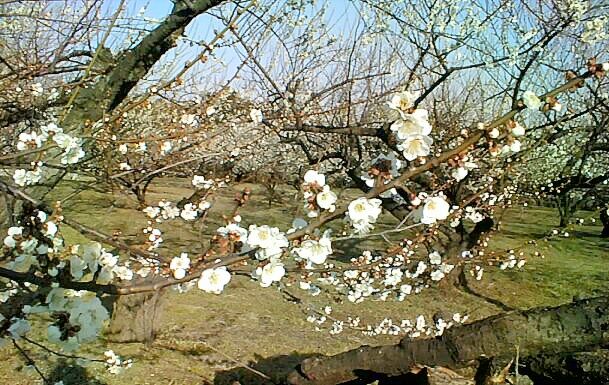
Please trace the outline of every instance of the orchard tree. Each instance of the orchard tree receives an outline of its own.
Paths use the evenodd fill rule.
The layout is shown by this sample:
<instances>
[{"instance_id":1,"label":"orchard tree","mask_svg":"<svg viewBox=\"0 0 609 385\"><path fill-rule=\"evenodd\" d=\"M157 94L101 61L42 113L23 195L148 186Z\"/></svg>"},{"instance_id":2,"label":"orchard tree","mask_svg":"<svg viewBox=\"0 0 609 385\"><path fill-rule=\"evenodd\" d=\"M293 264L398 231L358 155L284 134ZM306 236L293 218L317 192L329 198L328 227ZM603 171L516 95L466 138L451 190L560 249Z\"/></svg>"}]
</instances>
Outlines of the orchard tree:
<instances>
[{"instance_id":1,"label":"orchard tree","mask_svg":"<svg viewBox=\"0 0 609 385\"><path fill-rule=\"evenodd\" d=\"M468 279L482 279L485 265L519 269L527 258L486 253L495 213L519 199L520 190L512 175L522 158L519 154L544 142L558 125L578 118L589 106L571 101L591 95L606 104L606 97L593 92L609 68L599 47L605 46L608 5L601 1L510 2L498 1L356 1L347 3L342 21L353 28L337 29L332 18L333 3L244 1L174 0L170 13L160 21L127 12L126 2L90 1L9 2L0 5L4 26L0 42L1 129L2 133L0 190L4 193L6 229L0 271L3 287L0 309L0 336L31 362L22 344L42 344L29 336L33 315L47 314L46 335L54 353L72 352L99 336L110 316L101 299L116 298L109 332L122 341L154 339L163 292L170 287L221 296L236 274L247 274L261 285L289 293L288 281L312 296L324 290L356 303L374 299L400 301L442 281L466 287ZM359 370L395 375L413 371L416 363L403 358L418 356L427 364L457 367L511 354L512 345L490 342L531 337L522 357L548 353L570 353L608 342L603 331L609 316L605 298L555 308L516 313L448 330L466 321L459 315L443 318L361 328L355 315L347 320L332 318L330 333L339 335L344 328L362 329L368 336L386 333L405 336L400 346L364 348L333 358L308 361L289 377L290 383L331 384L355 379ZM206 223L213 196L237 172L298 180L300 214L287 229L263 223L243 223L240 211L252 198L249 189L242 190L203 250L174 254L161 247L177 221ZM65 216L62 201L48 198L68 176L89 183L118 185L134 194L147 221L138 245ZM193 192L177 201L148 202L145 191L153 179L172 171L189 177ZM342 241L390 237L398 240L376 249L354 253L348 265L333 260L334 250ZM344 179L362 191L356 199L340 199L334 183ZM119 372L132 363L109 351L103 360L111 372ZM188 26L197 21L213 25L214 33L203 38L189 35ZM74 245L63 238L66 226L75 229L91 241ZM377 229L383 211L395 217L396 225L390 230ZM589 131L590 147L602 144L600 123ZM224 163L234 172L209 175L210 163ZM328 320L323 311L312 309L308 319L321 325ZM229 51L233 66L227 65L221 56ZM189 57L182 62L176 52Z\"/></svg>"}]
</instances>

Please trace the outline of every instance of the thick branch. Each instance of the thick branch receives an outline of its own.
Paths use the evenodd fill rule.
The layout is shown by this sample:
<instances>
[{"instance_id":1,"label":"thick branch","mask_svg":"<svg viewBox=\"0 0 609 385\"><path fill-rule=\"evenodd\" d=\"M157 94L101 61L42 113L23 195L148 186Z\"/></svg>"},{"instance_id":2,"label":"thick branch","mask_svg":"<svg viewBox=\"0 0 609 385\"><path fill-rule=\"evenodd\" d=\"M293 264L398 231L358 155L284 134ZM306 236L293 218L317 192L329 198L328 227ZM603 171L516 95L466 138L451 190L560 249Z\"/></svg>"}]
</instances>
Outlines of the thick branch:
<instances>
[{"instance_id":1,"label":"thick branch","mask_svg":"<svg viewBox=\"0 0 609 385\"><path fill-rule=\"evenodd\" d=\"M147 73L160 58L175 45L178 37L183 33L184 29L195 17L220 4L223 0L201 0L185 1L175 1L171 14L155 29L146 36L132 49L120 53L112 69L107 75L102 77L91 87L80 89L70 112L65 121L69 124L78 125L86 120L95 121L99 120L105 112L111 111L122 102L130 91Z\"/></svg>"},{"instance_id":2,"label":"thick branch","mask_svg":"<svg viewBox=\"0 0 609 385\"><path fill-rule=\"evenodd\" d=\"M514 356L517 346L521 358L544 354L555 354L581 351L609 342L609 335L605 332L609 327L609 296L587 300L583 300L553 308L539 308L523 311L512 311L463 326L450 329L440 337L416 340L403 339L399 344L374 347L363 347L333 356L307 359L294 371L288 376L288 383L295 385L332 385L358 379L358 372L373 372L394 376L406 374L418 365L441 366L454 369L468 366L484 357L509 359Z\"/></svg>"}]
</instances>

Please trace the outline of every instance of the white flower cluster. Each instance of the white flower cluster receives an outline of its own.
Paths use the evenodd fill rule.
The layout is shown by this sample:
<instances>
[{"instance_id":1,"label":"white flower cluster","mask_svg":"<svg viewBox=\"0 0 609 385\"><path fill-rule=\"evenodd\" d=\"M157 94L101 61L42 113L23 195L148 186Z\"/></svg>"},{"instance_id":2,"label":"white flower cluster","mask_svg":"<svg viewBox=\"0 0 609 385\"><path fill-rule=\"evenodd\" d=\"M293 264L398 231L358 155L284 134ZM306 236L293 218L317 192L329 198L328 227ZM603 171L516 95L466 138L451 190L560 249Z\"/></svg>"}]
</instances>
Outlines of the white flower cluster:
<instances>
[{"instance_id":1,"label":"white flower cluster","mask_svg":"<svg viewBox=\"0 0 609 385\"><path fill-rule=\"evenodd\" d=\"M347 218L355 230L356 233L363 234L367 233L375 227L373 225L382 211L382 206L381 208L382 200L374 198L370 199L364 197L360 197L352 201L348 206L348 210L346 214Z\"/></svg>"},{"instance_id":2,"label":"white flower cluster","mask_svg":"<svg viewBox=\"0 0 609 385\"><path fill-rule=\"evenodd\" d=\"M57 315L58 320L47 328L48 340L54 343L60 345L63 350L72 351L78 348L80 344L95 340L109 316L108 312L102 304L100 299L94 293L86 291L77 291L55 287L49 293L46 298L46 306L40 306L35 309L36 312L42 312L46 311Z\"/></svg>"},{"instance_id":3,"label":"white flower cluster","mask_svg":"<svg viewBox=\"0 0 609 385\"><path fill-rule=\"evenodd\" d=\"M148 245L148 251L154 250L160 247L160 246L163 241L162 235L162 231L158 228L154 228L151 226L151 222L149 222L149 226L143 229L143 233L147 235Z\"/></svg>"},{"instance_id":4,"label":"white flower cluster","mask_svg":"<svg viewBox=\"0 0 609 385\"><path fill-rule=\"evenodd\" d=\"M451 176L458 182L464 179L469 173L469 171L478 167L474 162L469 161L469 156L466 155L463 159L460 160L458 167L451 172Z\"/></svg>"},{"instance_id":5,"label":"white flower cluster","mask_svg":"<svg viewBox=\"0 0 609 385\"><path fill-rule=\"evenodd\" d=\"M325 263L328 256L333 253L330 236L330 232L327 230L319 240L307 239L309 240L304 240L298 248L294 248L293 251L301 258L307 262L306 267L311 267L311 264L321 264Z\"/></svg>"},{"instance_id":6,"label":"white flower cluster","mask_svg":"<svg viewBox=\"0 0 609 385\"><path fill-rule=\"evenodd\" d=\"M432 130L427 111L423 109L414 109L414 101L418 96L406 91L398 94L394 95L388 105L391 109L399 112L400 118L393 123L390 128L394 132L398 142L397 148L402 151L405 158L410 161L414 160L419 157L427 156L430 152L433 139L429 136Z\"/></svg>"},{"instance_id":7,"label":"white flower cluster","mask_svg":"<svg viewBox=\"0 0 609 385\"><path fill-rule=\"evenodd\" d=\"M517 258L514 251L509 249L508 254L508 260L502 262L498 267L502 270L517 268L516 267L520 269L521 268L526 264L526 260L523 257L524 253L522 252L518 253L520 258Z\"/></svg>"},{"instance_id":8,"label":"white flower cluster","mask_svg":"<svg viewBox=\"0 0 609 385\"><path fill-rule=\"evenodd\" d=\"M17 150L21 151L40 148L47 140L52 139L62 151L60 162L68 165L78 163L85 155L82 145L83 142L81 138L77 138L63 132L62 128L53 123L49 123L40 127L40 134L35 131L23 132L19 134L16 146ZM42 178L42 162L32 162L32 170L16 169L13 175L13 179L16 184L20 186L26 186L38 183Z\"/></svg>"},{"instance_id":9,"label":"white flower cluster","mask_svg":"<svg viewBox=\"0 0 609 385\"><path fill-rule=\"evenodd\" d=\"M174 278L181 279L185 277L187 272L190 267L190 259L187 253L181 253L180 257L175 257L171 260L170 265L170 270L172 270Z\"/></svg>"},{"instance_id":10,"label":"white flower cluster","mask_svg":"<svg viewBox=\"0 0 609 385\"><path fill-rule=\"evenodd\" d=\"M195 188L200 189L210 189L214 184L215 183L213 179L207 179L203 176L198 175L194 175L192 180L192 184Z\"/></svg>"},{"instance_id":11,"label":"white flower cluster","mask_svg":"<svg viewBox=\"0 0 609 385\"><path fill-rule=\"evenodd\" d=\"M247 239L248 235L248 230L240 226L236 223L231 222L225 226L221 227L216 230L218 234L226 238L232 239L232 240L244 243ZM232 219L235 220L235 218ZM239 219L241 218L236 218Z\"/></svg>"},{"instance_id":12,"label":"white flower cluster","mask_svg":"<svg viewBox=\"0 0 609 385\"><path fill-rule=\"evenodd\" d=\"M283 233L276 227L270 227L266 225L259 226L255 225L249 225L249 233L247 239L247 245L253 248L259 248L256 252L256 258L259 260L274 259L278 259L284 251L281 249L288 247L289 243L284 233Z\"/></svg>"},{"instance_id":13,"label":"white flower cluster","mask_svg":"<svg viewBox=\"0 0 609 385\"><path fill-rule=\"evenodd\" d=\"M289 242L285 234L275 227L250 225L247 240L247 245L251 248L256 248L256 258L265 262L257 267L253 275L253 277L259 280L262 287L268 287L273 283L281 280L285 274L285 269L284 265L280 260L283 253L283 248L289 247Z\"/></svg>"},{"instance_id":14,"label":"white flower cluster","mask_svg":"<svg viewBox=\"0 0 609 385\"><path fill-rule=\"evenodd\" d=\"M362 333L368 336L385 335L405 335L413 339L422 336L441 336L445 330L456 325L462 324L467 321L468 316L462 316L458 313L455 313L449 321L437 316L434 323L428 323L424 316L419 314L414 321L406 319L402 320L399 324L394 323L391 319L384 318L377 326L368 325Z\"/></svg>"},{"instance_id":15,"label":"white flower cluster","mask_svg":"<svg viewBox=\"0 0 609 385\"><path fill-rule=\"evenodd\" d=\"M469 206L465 208L465 213L464 217L474 223L478 223L482 221L485 217L480 211L471 206Z\"/></svg>"},{"instance_id":16,"label":"white flower cluster","mask_svg":"<svg viewBox=\"0 0 609 385\"><path fill-rule=\"evenodd\" d=\"M157 206L149 206L143 209L143 211L149 218L154 219L157 223L161 223L166 220L171 220L179 217L187 221L192 221L198 218L200 214L209 209L212 205L207 201L203 199L196 205L192 203L186 203L181 209L169 201L163 200L160 201Z\"/></svg>"},{"instance_id":17,"label":"white flower cluster","mask_svg":"<svg viewBox=\"0 0 609 385\"><path fill-rule=\"evenodd\" d=\"M32 164L33 168L32 170L18 169L14 170L13 179L16 184L23 187L25 186L37 184L42 179L43 173L41 165L41 162L35 162Z\"/></svg>"},{"instance_id":18,"label":"white flower cluster","mask_svg":"<svg viewBox=\"0 0 609 385\"><path fill-rule=\"evenodd\" d=\"M82 148L82 139L74 137L68 134L63 133L60 128L56 127L61 131L55 133L53 136L53 139L59 148L63 150L61 161L62 164L73 164L77 163L85 156L85 152Z\"/></svg>"},{"instance_id":19,"label":"white flower cluster","mask_svg":"<svg viewBox=\"0 0 609 385\"><path fill-rule=\"evenodd\" d=\"M251 109L249 115L251 119L254 123L258 124L262 123L263 119L263 114L261 110L257 109Z\"/></svg>"},{"instance_id":20,"label":"white flower cluster","mask_svg":"<svg viewBox=\"0 0 609 385\"><path fill-rule=\"evenodd\" d=\"M6 330L12 339L18 340L25 335L31 330L31 326L28 320L23 318L14 317L10 319L10 326ZM2 336L0 336L0 348L6 344L7 340ZM3 324L6 319L1 313L0 316L0 324Z\"/></svg>"},{"instance_id":21,"label":"white flower cluster","mask_svg":"<svg viewBox=\"0 0 609 385\"><path fill-rule=\"evenodd\" d=\"M101 247L101 243L95 242L86 245L82 249L82 256L78 255L81 249L81 246L73 247L73 254L69 256L70 273L74 280L81 280L85 275L85 270L92 275L97 275L96 283L103 284L107 284L116 278L123 280L133 280L134 273L127 264L123 265L118 265L119 258Z\"/></svg>"},{"instance_id":22,"label":"white flower cluster","mask_svg":"<svg viewBox=\"0 0 609 385\"><path fill-rule=\"evenodd\" d=\"M55 222L51 220L47 220L48 216L44 211L38 210L36 217L30 218L40 229L43 236L47 238L46 242L42 242L38 239L28 234L24 234L24 227L20 226L10 227L7 231L7 235L2 242L10 251L15 258L9 262L6 267L15 271L24 272L29 270L31 266L38 266L38 256L53 253L63 248L63 242L61 238L56 236L58 232L58 228Z\"/></svg>"},{"instance_id":23,"label":"white flower cluster","mask_svg":"<svg viewBox=\"0 0 609 385\"><path fill-rule=\"evenodd\" d=\"M319 216L321 210L326 210L330 212L334 212L336 208L335 204L337 200L337 196L326 183L325 176L314 170L308 170L304 176L303 190L304 190L305 207L308 217L313 218Z\"/></svg>"}]
</instances>

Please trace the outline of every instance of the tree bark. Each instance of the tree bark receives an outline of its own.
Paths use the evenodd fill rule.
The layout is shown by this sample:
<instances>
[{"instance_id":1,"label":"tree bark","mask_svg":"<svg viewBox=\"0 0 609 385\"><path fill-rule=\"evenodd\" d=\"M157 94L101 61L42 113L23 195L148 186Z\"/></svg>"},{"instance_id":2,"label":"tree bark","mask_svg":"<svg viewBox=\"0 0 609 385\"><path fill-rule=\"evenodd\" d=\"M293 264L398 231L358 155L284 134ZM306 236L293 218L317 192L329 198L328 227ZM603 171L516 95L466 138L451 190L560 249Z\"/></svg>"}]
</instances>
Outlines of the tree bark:
<instances>
[{"instance_id":1,"label":"tree bark","mask_svg":"<svg viewBox=\"0 0 609 385\"><path fill-rule=\"evenodd\" d=\"M130 91L147 73L158 60L168 51L175 46L177 39L183 32L186 26L197 16L220 4L223 0L175 0L171 13L152 31L146 36L132 49L119 53L116 60L108 74L101 76L93 85L79 89L78 93L69 112L64 121L64 126L76 127L88 120L94 122L102 118L105 113L113 110L124 100Z\"/></svg>"},{"instance_id":2,"label":"tree bark","mask_svg":"<svg viewBox=\"0 0 609 385\"><path fill-rule=\"evenodd\" d=\"M604 207L606 208L601 209L600 218L603 225L603 229L601 233L602 238L603 237L609 237L609 206Z\"/></svg>"},{"instance_id":3,"label":"tree bark","mask_svg":"<svg viewBox=\"0 0 609 385\"><path fill-rule=\"evenodd\" d=\"M522 362L524 368L519 371L526 375L534 381L535 385L569 385L573 384L584 385L592 385L609 384L609 350L603 349L587 352L580 352L572 354L546 355L542 355L529 358Z\"/></svg>"},{"instance_id":4,"label":"tree bark","mask_svg":"<svg viewBox=\"0 0 609 385\"><path fill-rule=\"evenodd\" d=\"M491 317L466 325L449 329L440 337L416 340L404 339L399 344L374 347L365 346L333 356L311 358L303 361L301 365L288 376L288 383L294 385L333 385L355 380L360 373L377 373L393 376L406 374L418 365L439 366L455 369L470 366L483 358L508 359L516 355L516 346L522 359L541 354L558 354L582 351L609 342L609 296L575 302L552 308L538 308L522 311L513 311Z\"/></svg>"},{"instance_id":5,"label":"tree bark","mask_svg":"<svg viewBox=\"0 0 609 385\"><path fill-rule=\"evenodd\" d=\"M149 343L153 342L159 330L162 312L166 298L163 290L157 292L120 296L111 298L112 306L112 315L110 324L104 335L112 342L140 342Z\"/></svg>"}]
</instances>

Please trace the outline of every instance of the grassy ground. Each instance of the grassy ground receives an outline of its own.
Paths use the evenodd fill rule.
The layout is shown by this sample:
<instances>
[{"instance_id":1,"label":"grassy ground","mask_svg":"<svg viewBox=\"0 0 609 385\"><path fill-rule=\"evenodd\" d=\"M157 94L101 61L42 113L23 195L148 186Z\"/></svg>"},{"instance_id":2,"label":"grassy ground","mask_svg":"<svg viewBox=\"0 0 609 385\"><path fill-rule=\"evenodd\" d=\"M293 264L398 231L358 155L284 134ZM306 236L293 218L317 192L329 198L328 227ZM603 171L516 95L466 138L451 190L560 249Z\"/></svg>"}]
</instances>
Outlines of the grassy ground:
<instances>
[{"instance_id":1,"label":"grassy ground","mask_svg":"<svg viewBox=\"0 0 609 385\"><path fill-rule=\"evenodd\" d=\"M55 379L63 379L65 384L229 384L237 378L244 384L264 383L259 376L244 368L244 363L277 379L304 357L317 353L333 354L363 344L377 344L395 341L397 337L366 337L356 331L347 331L332 337L327 330L316 332L314 326L306 321L303 306L286 301L276 289L263 289L246 277L235 277L226 291L220 297L195 290L184 294L170 293L164 313L161 336L152 345L107 343L102 340L83 349L82 355L96 356L108 348L135 360L134 365L121 376L113 376L98 365L82 368L55 361L54 366L43 365L43 369ZM525 245L522 250L529 257L534 250L543 250L544 257L530 257L524 268L517 271L504 271L491 267L485 268L486 274L481 281L471 280L471 286L477 291L514 307L553 305L570 301L575 296L592 296L609 290L609 241L599 239L600 228L589 221L570 230L570 236L539 243L535 249L526 242L548 233L557 222L557 213L544 207L508 210L502 218L501 232L491 239L491 249L500 252ZM473 320L498 312L498 308L479 298L450 287L435 287L401 302L366 302L362 304L338 303L335 298L324 295L310 299L313 305L332 305L338 318L354 315L360 316L363 324L377 325L386 317L394 320L413 319L420 314L430 316L438 311L468 313ZM120 231L128 239L137 241L141 227L147 222L143 215L135 211L135 202L128 197L87 191L64 203L65 215L107 232ZM262 187L250 185L254 192L252 201L242 213L244 223L264 223L286 227L302 205L298 199L286 199L286 204L274 204L270 208L262 196ZM202 239L222 222L218 215L212 215L206 227L171 224L171 238L166 236L163 253L175 255L182 251L202 249L206 243ZM12 348L0 349L0 383L23 384L39 383L34 372L24 368L23 362ZM166 180L151 189L148 199L154 203L163 196L175 200L189 193L188 181ZM221 212L232 205L236 188L224 191L216 197L215 212ZM356 254L366 243L349 243L338 247L346 257ZM66 186L53 199L62 199L71 192ZM380 228L388 227L395 223L391 218L384 218ZM45 354L37 349L31 349L32 357L45 358ZM67 231L65 236L77 242L80 235ZM353 196L354 192L345 190L344 196ZM589 217L592 213L582 212L578 216ZM293 195L295 190L285 189ZM334 229L340 231L340 223Z\"/></svg>"}]
</instances>

